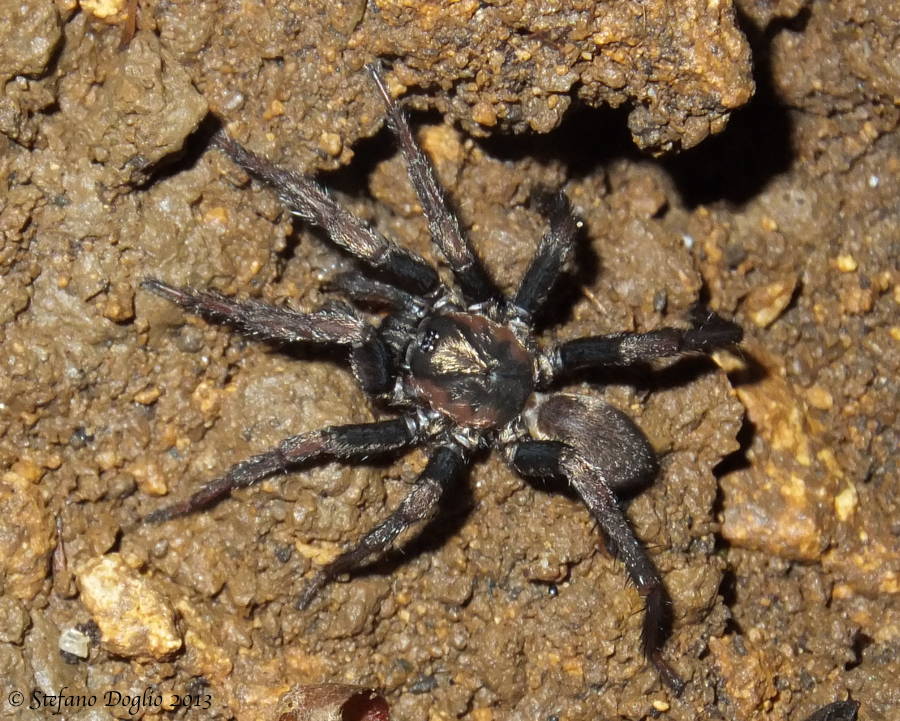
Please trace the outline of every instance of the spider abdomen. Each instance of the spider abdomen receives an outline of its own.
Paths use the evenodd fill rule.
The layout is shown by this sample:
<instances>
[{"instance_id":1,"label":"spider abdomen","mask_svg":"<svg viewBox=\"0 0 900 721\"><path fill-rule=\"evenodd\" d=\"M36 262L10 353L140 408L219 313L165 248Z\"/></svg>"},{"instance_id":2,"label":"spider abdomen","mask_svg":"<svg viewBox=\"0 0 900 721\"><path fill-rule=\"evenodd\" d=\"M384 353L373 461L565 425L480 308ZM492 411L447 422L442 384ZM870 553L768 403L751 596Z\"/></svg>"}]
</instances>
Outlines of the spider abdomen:
<instances>
[{"instance_id":1,"label":"spider abdomen","mask_svg":"<svg viewBox=\"0 0 900 721\"><path fill-rule=\"evenodd\" d=\"M407 356L411 389L432 408L446 415L460 425L477 428L495 428L506 424L520 413L533 389L534 363L531 355L511 330L478 313L455 312L427 317L419 327L415 341L410 345Z\"/></svg>"}]
</instances>

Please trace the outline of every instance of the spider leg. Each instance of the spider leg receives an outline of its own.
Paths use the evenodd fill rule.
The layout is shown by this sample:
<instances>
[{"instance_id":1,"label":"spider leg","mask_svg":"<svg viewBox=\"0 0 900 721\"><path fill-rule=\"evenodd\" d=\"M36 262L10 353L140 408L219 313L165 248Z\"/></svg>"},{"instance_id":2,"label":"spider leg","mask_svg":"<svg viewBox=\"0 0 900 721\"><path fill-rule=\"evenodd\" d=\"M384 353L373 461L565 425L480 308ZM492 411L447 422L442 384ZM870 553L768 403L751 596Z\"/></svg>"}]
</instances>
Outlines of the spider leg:
<instances>
[{"instance_id":1,"label":"spider leg","mask_svg":"<svg viewBox=\"0 0 900 721\"><path fill-rule=\"evenodd\" d=\"M600 526L611 548L623 563L629 576L644 599L645 611L642 633L645 655L652 662L663 681L679 695L685 684L663 657L662 651L671 619L671 603L659 573L640 541L636 537L619 505L613 489L628 488L645 481L657 468L648 444L632 421L623 413L600 401L584 397L558 394L550 396L525 414L530 432L542 439L522 441L506 449L508 460L514 469L526 476L564 476L582 499Z\"/></svg>"},{"instance_id":2,"label":"spider leg","mask_svg":"<svg viewBox=\"0 0 900 721\"><path fill-rule=\"evenodd\" d=\"M278 472L284 472L296 465L325 458L348 459L361 458L411 447L419 440L419 432L413 419L401 418L371 423L334 426L286 438L274 448L233 465L223 476L206 484L185 500L157 510L146 516L144 522L158 523L189 514L213 505L234 490L250 486Z\"/></svg>"},{"instance_id":3,"label":"spider leg","mask_svg":"<svg viewBox=\"0 0 900 721\"><path fill-rule=\"evenodd\" d=\"M438 504L446 487L456 481L466 467L467 460L457 446L446 445L437 447L423 471L417 479L413 488L394 511L361 538L351 547L319 570L307 584L297 601L297 607L302 610L308 606L321 588L335 577L351 570L369 556L384 552L399 534L415 523L429 519L436 513Z\"/></svg>"},{"instance_id":4,"label":"spider leg","mask_svg":"<svg viewBox=\"0 0 900 721\"><path fill-rule=\"evenodd\" d=\"M554 370L554 376L584 368L608 366L623 366L658 358L696 352L707 352L740 342L743 336L743 330L739 325L724 319L711 310L695 307L691 312L692 327L684 329L668 327L644 333L621 333L581 338L559 344L549 352L550 363Z\"/></svg>"},{"instance_id":5,"label":"spider leg","mask_svg":"<svg viewBox=\"0 0 900 721\"><path fill-rule=\"evenodd\" d=\"M141 287L176 304L189 313L200 316L210 322L229 326L252 339L285 343L308 342L350 344L363 342L372 328L346 305L330 304L310 313L303 313L253 300L240 301L211 290L198 290L187 287L175 287L153 278L141 281Z\"/></svg>"},{"instance_id":6,"label":"spider leg","mask_svg":"<svg viewBox=\"0 0 900 721\"><path fill-rule=\"evenodd\" d=\"M579 230L583 224L573 214L568 199L563 192L552 195L549 216L550 228L542 238L530 265L523 278L513 302L516 314L526 323L530 323L534 315L543 306L559 275L571 254Z\"/></svg>"},{"instance_id":7,"label":"spider leg","mask_svg":"<svg viewBox=\"0 0 900 721\"><path fill-rule=\"evenodd\" d=\"M459 226L459 222L437 181L433 166L416 141L404 112L387 90L379 63L374 63L367 66L385 103L388 125L397 140L407 165L409 176L428 222L432 239L446 259L466 299L473 304L499 299L501 294L487 273Z\"/></svg>"},{"instance_id":8,"label":"spider leg","mask_svg":"<svg viewBox=\"0 0 900 721\"><path fill-rule=\"evenodd\" d=\"M394 370L389 350L374 328L361 318L348 305L332 303L310 313L303 313L253 300L238 301L214 291L171 286L157 279L147 278L140 283L142 287L176 304L186 311L213 323L226 325L253 339L281 343L305 342L343 344L351 347L351 366L363 389L372 396L388 392L393 388Z\"/></svg>"},{"instance_id":9,"label":"spider leg","mask_svg":"<svg viewBox=\"0 0 900 721\"><path fill-rule=\"evenodd\" d=\"M356 272L343 272L337 274L328 280L325 289L339 291L354 302L370 306L382 307L397 310L406 310L418 313L424 313L424 306L421 300L410 294L396 287L364 276Z\"/></svg>"},{"instance_id":10,"label":"spider leg","mask_svg":"<svg viewBox=\"0 0 900 721\"><path fill-rule=\"evenodd\" d=\"M635 536L612 491L597 470L574 453L565 453L561 460L561 466L571 483L603 530L612 548L625 567L640 594L644 597L645 611L642 636L645 654L654 665L663 681L678 695L683 691L684 682L662 656L662 647L666 638L671 615L671 602L658 571L640 542Z\"/></svg>"},{"instance_id":11,"label":"spider leg","mask_svg":"<svg viewBox=\"0 0 900 721\"><path fill-rule=\"evenodd\" d=\"M279 168L266 159L245 148L220 129L211 141L247 172L272 187L278 194L291 213L324 230L333 243L387 277L393 283L415 294L425 295L439 287L440 283L437 273L424 259L381 235L367 224L340 206L323 186L307 176Z\"/></svg>"},{"instance_id":12,"label":"spider leg","mask_svg":"<svg viewBox=\"0 0 900 721\"><path fill-rule=\"evenodd\" d=\"M562 472L560 466L560 458L567 445L558 441L534 440L521 440L505 448L508 463L516 471L523 476L531 478L541 478L562 477Z\"/></svg>"}]
</instances>

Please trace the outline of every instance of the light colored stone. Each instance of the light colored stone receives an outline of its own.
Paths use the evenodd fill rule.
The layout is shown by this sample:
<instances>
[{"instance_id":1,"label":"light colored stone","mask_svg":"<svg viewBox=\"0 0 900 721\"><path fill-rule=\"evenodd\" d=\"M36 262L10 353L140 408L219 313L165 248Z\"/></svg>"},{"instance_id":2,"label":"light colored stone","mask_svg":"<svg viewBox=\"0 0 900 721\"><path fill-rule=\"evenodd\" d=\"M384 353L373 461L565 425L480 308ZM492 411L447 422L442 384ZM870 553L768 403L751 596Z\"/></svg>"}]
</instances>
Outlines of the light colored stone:
<instances>
[{"instance_id":1,"label":"light colored stone","mask_svg":"<svg viewBox=\"0 0 900 721\"><path fill-rule=\"evenodd\" d=\"M101 631L101 644L110 652L130 658L163 660L182 647L182 640L174 624L174 612L168 600L152 588L151 584L135 570L129 566L120 554L110 554L85 563L76 573L82 601Z\"/></svg>"}]
</instances>

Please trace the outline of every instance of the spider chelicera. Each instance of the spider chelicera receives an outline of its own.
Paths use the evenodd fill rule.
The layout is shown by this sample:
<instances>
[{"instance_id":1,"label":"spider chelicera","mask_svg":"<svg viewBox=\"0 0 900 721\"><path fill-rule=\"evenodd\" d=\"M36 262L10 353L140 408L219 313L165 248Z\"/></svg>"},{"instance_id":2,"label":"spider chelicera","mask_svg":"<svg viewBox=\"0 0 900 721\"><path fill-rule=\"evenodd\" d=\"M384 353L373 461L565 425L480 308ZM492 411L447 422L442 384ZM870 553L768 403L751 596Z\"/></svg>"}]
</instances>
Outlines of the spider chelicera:
<instances>
[{"instance_id":1,"label":"spider chelicera","mask_svg":"<svg viewBox=\"0 0 900 721\"><path fill-rule=\"evenodd\" d=\"M441 496L460 478L477 449L498 446L510 466L526 477L564 477L591 512L644 600L643 649L666 684L679 693L684 683L662 656L671 605L658 571L629 526L615 494L644 485L657 471L656 459L645 437L624 413L593 397L543 392L574 371L625 365L692 352L704 352L741 341L741 328L710 311L694 309L691 327L586 337L544 347L534 337L533 322L568 260L581 227L562 192L554 196L549 208L549 226L513 298L504 297L479 261L437 182L433 167L415 140L403 111L388 93L379 67L368 68L387 108L387 124L397 139L435 244L448 264L458 288L447 286L423 258L395 244L338 205L324 188L308 177L278 168L218 131L212 142L246 172L272 187L292 214L325 230L331 241L366 266L378 279L355 273L340 274L333 283L354 305L388 310L375 326L348 303L334 301L308 314L251 300L239 301L209 290L173 287L157 279L144 279L142 287L211 322L227 325L250 338L278 343L336 344L348 347L350 367L361 388L376 404L396 410L398 417L371 423L333 426L287 438L272 449L238 463L185 500L147 515L148 522L161 522L208 507L233 491L298 465L328 459L355 460L427 446L430 459L407 496L390 515L312 577L300 595L298 606L304 609L327 582L387 548L405 528L434 516Z\"/></svg>"}]
</instances>

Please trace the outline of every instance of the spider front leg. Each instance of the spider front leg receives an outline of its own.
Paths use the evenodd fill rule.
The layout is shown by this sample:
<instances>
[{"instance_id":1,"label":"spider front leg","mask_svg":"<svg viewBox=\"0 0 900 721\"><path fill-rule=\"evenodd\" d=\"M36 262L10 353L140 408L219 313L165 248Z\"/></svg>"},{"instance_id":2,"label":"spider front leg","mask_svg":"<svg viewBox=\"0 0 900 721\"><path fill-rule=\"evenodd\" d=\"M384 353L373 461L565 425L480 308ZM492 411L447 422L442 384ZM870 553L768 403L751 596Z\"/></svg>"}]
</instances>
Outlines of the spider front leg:
<instances>
[{"instance_id":1,"label":"spider front leg","mask_svg":"<svg viewBox=\"0 0 900 721\"><path fill-rule=\"evenodd\" d=\"M534 315L544 306L549 295L573 250L579 231L583 224L573 213L568 200L564 193L560 192L550 197L549 216L550 228L542 238L528 269L524 275L512 304L514 314L527 323L531 324Z\"/></svg>"},{"instance_id":2,"label":"spider front leg","mask_svg":"<svg viewBox=\"0 0 900 721\"><path fill-rule=\"evenodd\" d=\"M419 315L424 312L425 301L414 296L394 286L367 277L357 272L342 272L334 275L326 282L325 289L329 291L338 291L353 302L359 304L394 310L404 310Z\"/></svg>"},{"instance_id":3,"label":"spider front leg","mask_svg":"<svg viewBox=\"0 0 900 721\"><path fill-rule=\"evenodd\" d=\"M309 177L277 167L268 160L245 148L220 130L213 137L213 143L247 172L272 187L291 213L324 230L332 242L375 270L385 274L393 283L415 294L425 295L441 286L437 273L423 258L386 238L337 203L325 188Z\"/></svg>"},{"instance_id":4,"label":"spider front leg","mask_svg":"<svg viewBox=\"0 0 900 721\"><path fill-rule=\"evenodd\" d=\"M354 545L318 571L309 582L298 599L297 608L305 609L321 588L333 578L351 570L369 556L382 553L396 538L399 534L415 523L429 519L434 515L441 497L447 486L456 481L466 467L466 460L462 450L455 446L440 446L434 452L425 469L417 479L413 488L396 509L386 518L367 533Z\"/></svg>"},{"instance_id":5,"label":"spider front leg","mask_svg":"<svg viewBox=\"0 0 900 721\"><path fill-rule=\"evenodd\" d=\"M645 611L642 633L645 655L652 662L663 681L678 695L682 692L685 684L663 657L662 652L671 618L671 603L658 571L632 530L614 495L616 490L633 489L648 482L657 470L656 460L648 443L636 426L624 413L600 401L585 397L559 394L540 399L539 404L524 414L531 434L543 440L520 442L508 450L511 466L526 476L564 476L579 495L600 526L611 549L623 563L629 576L644 599Z\"/></svg>"},{"instance_id":6,"label":"spider front leg","mask_svg":"<svg viewBox=\"0 0 900 721\"><path fill-rule=\"evenodd\" d=\"M395 419L373 423L333 426L287 438L270 450L235 464L221 477L206 484L185 500L153 512L145 517L144 522L154 523L166 521L207 508L237 489L247 487L279 472L284 472L296 465L325 458L346 459L363 458L411 447L420 440L417 424L413 418L402 417Z\"/></svg>"},{"instance_id":7,"label":"spider front leg","mask_svg":"<svg viewBox=\"0 0 900 721\"><path fill-rule=\"evenodd\" d=\"M307 342L349 344L365 342L373 329L348 306L334 303L310 313L303 313L253 300L239 301L214 291L172 286L157 279L149 278L141 281L141 287L179 306L187 312L202 317L209 322L226 325L253 339L284 343Z\"/></svg>"},{"instance_id":8,"label":"spider front leg","mask_svg":"<svg viewBox=\"0 0 900 721\"><path fill-rule=\"evenodd\" d=\"M382 75L380 63L374 63L367 66L384 101L387 112L387 123L396 138L407 165L410 180L417 195L428 223L432 239L446 259L467 301L473 304L499 299L502 295L491 279L460 228L458 219L452 210L438 182L431 162L419 146L402 109L389 93Z\"/></svg>"},{"instance_id":9,"label":"spider front leg","mask_svg":"<svg viewBox=\"0 0 900 721\"><path fill-rule=\"evenodd\" d=\"M556 375L586 368L609 366L624 366L657 358L674 356L694 352L710 352L718 348L739 343L743 336L743 330L739 325L724 319L711 310L697 306L691 310L692 328L664 328L644 333L621 333L581 338L560 344L549 351L548 356Z\"/></svg>"},{"instance_id":10,"label":"spider front leg","mask_svg":"<svg viewBox=\"0 0 900 721\"><path fill-rule=\"evenodd\" d=\"M209 322L226 325L252 339L286 344L301 342L348 345L351 349L350 357L353 373L366 393L375 396L387 393L393 388L395 373L389 349L373 327L360 317L346 304L332 303L310 313L303 313L253 300L238 301L214 291L172 286L157 279L148 278L141 282L141 287L179 306L187 312L201 317Z\"/></svg>"}]
</instances>

